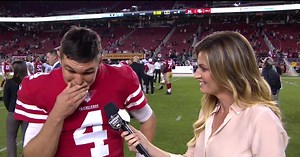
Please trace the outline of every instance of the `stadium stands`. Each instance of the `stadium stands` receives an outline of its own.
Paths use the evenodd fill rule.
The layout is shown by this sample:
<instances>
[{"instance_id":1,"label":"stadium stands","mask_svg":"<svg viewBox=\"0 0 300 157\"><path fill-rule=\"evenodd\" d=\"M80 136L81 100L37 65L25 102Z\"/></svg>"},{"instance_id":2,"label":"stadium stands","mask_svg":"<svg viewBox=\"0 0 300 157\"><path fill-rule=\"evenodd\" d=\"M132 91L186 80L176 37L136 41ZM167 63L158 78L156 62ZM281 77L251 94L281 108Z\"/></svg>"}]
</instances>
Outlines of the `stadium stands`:
<instances>
[{"instance_id":1,"label":"stadium stands","mask_svg":"<svg viewBox=\"0 0 300 157\"><path fill-rule=\"evenodd\" d=\"M298 31L299 25L299 11L291 11L289 12L280 12L280 14L264 13L235 14L197 15L175 16L163 16L147 17L116 19L87 20L83 21L69 21L42 23L0 23L0 29L1 33L0 40L0 51L3 55L26 54L43 54L55 47L59 46L60 38L70 26L75 25L86 26L96 31L101 35L103 48L109 53L139 52L147 54L153 53L156 49L156 54L168 55L172 53L179 55L186 53L191 54L193 43L197 42L212 32L226 30L237 31L244 35L249 40L259 57L269 56L269 50L275 57L281 53L290 58L299 57L300 35ZM32 1L24 3L20 1L15 2L0 2L1 16L38 16L60 15L82 13L118 12L124 9L129 9L129 11L152 10L182 8L189 8L210 7L216 5L216 3L199 1L170 1L166 2L158 1L153 2L143 1L101 1L77 2L63 1L59 4L54 2L46 2ZM241 5L256 5L253 3L247 4L243 2ZM136 5L136 9L131 7ZM174 32L170 31L174 28Z\"/></svg>"}]
</instances>

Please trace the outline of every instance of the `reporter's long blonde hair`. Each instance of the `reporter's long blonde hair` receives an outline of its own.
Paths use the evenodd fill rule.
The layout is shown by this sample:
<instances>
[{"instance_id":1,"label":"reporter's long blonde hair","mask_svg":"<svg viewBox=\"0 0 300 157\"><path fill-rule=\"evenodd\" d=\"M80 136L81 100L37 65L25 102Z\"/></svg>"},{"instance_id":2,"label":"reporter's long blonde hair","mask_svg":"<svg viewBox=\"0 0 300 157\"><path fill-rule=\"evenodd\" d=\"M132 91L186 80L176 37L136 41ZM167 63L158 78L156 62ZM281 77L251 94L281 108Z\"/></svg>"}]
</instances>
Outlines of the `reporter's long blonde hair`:
<instances>
[{"instance_id":1,"label":"reporter's long blonde hair","mask_svg":"<svg viewBox=\"0 0 300 157\"><path fill-rule=\"evenodd\" d=\"M260 74L257 64L254 51L246 38L237 32L225 31L221 32L216 32L208 36L198 43L195 48L194 52L198 58L198 53L204 53L206 56L207 62L213 78L218 84L232 92L234 101L242 108L247 108L257 104L260 104L269 107L276 115L281 120L281 114L279 109L272 100L270 87ZM204 94L201 101L201 113L199 119L193 124L194 132L194 137L188 142L187 146L195 146L197 138L198 138L200 133L205 129L206 120L214 109L218 100L214 95ZM241 104L247 104L242 106ZM237 103L242 102L244 103Z\"/></svg>"}]
</instances>

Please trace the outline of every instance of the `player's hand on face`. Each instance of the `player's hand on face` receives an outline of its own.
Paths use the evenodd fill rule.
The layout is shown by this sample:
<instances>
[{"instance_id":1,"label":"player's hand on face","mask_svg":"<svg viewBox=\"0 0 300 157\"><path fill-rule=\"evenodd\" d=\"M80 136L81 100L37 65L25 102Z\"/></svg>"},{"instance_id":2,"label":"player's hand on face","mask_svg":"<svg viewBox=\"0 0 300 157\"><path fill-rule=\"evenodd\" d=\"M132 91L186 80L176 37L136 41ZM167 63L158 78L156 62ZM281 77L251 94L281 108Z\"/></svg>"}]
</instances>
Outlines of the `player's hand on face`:
<instances>
[{"instance_id":1,"label":"player's hand on face","mask_svg":"<svg viewBox=\"0 0 300 157\"><path fill-rule=\"evenodd\" d=\"M64 119L65 118L74 112L78 107L84 100L88 92L89 87L87 83L85 82L80 85L71 85L73 84L69 82L66 88L57 96L54 108L52 109L60 116Z\"/></svg>"}]
</instances>

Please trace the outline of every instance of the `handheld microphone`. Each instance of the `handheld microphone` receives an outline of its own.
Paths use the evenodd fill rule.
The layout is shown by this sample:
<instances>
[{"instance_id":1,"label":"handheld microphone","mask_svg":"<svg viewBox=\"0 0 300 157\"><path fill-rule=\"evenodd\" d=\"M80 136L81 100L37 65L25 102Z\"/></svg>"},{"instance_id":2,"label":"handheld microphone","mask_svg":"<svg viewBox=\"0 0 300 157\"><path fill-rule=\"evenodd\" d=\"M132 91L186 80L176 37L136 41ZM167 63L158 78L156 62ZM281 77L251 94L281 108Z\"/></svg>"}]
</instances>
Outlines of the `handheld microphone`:
<instances>
[{"instance_id":1,"label":"handheld microphone","mask_svg":"<svg viewBox=\"0 0 300 157\"><path fill-rule=\"evenodd\" d=\"M109 103L104 107L104 110L108 118L109 118L108 122L113 129L119 130L120 128L124 131L128 131L130 135L131 134L133 133L132 129L130 128L128 124L130 121L130 117L128 113L123 109L119 110L119 109L113 102ZM136 148L140 154L142 154L146 157L151 157L142 144L138 144L136 147Z\"/></svg>"}]
</instances>

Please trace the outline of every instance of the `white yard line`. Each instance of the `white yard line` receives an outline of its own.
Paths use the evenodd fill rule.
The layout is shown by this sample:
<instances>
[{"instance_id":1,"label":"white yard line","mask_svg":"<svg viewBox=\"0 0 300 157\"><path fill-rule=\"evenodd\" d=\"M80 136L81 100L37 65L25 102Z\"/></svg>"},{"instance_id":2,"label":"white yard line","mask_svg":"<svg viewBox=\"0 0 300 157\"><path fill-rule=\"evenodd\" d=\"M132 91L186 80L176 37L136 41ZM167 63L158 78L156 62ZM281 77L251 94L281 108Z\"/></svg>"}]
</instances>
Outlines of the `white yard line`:
<instances>
[{"instance_id":1,"label":"white yard line","mask_svg":"<svg viewBox=\"0 0 300 157\"><path fill-rule=\"evenodd\" d=\"M182 115L181 117L180 115L176 117L176 121L180 121L182 117Z\"/></svg>"},{"instance_id":2,"label":"white yard line","mask_svg":"<svg viewBox=\"0 0 300 157\"><path fill-rule=\"evenodd\" d=\"M1 148L0 151L1 152L5 151L7 148L5 147L3 148Z\"/></svg>"},{"instance_id":3,"label":"white yard line","mask_svg":"<svg viewBox=\"0 0 300 157\"><path fill-rule=\"evenodd\" d=\"M2 152L6 150L7 148L6 147L1 149L0 148L0 152Z\"/></svg>"},{"instance_id":4,"label":"white yard line","mask_svg":"<svg viewBox=\"0 0 300 157\"><path fill-rule=\"evenodd\" d=\"M286 81L282 81L285 83L290 84L294 86L300 87L300 85L292 82Z\"/></svg>"},{"instance_id":5,"label":"white yard line","mask_svg":"<svg viewBox=\"0 0 300 157\"><path fill-rule=\"evenodd\" d=\"M7 147L3 147L5 148L1 148L0 151L1 152L8 150L7 149ZM17 147L18 146L23 143L20 141L17 143Z\"/></svg>"},{"instance_id":6,"label":"white yard line","mask_svg":"<svg viewBox=\"0 0 300 157\"><path fill-rule=\"evenodd\" d=\"M5 107L0 107L0 111L2 109L5 109Z\"/></svg>"},{"instance_id":7,"label":"white yard line","mask_svg":"<svg viewBox=\"0 0 300 157\"><path fill-rule=\"evenodd\" d=\"M181 77L173 80L171 80L171 82L175 82L183 78Z\"/></svg>"},{"instance_id":8,"label":"white yard line","mask_svg":"<svg viewBox=\"0 0 300 157\"><path fill-rule=\"evenodd\" d=\"M179 116L177 116L175 120L178 121L180 121L182 117L180 114ZM175 82L182 79L182 77L175 79L170 82Z\"/></svg>"},{"instance_id":9,"label":"white yard line","mask_svg":"<svg viewBox=\"0 0 300 157\"><path fill-rule=\"evenodd\" d=\"M289 80L289 79L293 80L294 79L300 79L300 77L292 77L284 78L283 76L283 79Z\"/></svg>"}]
</instances>

